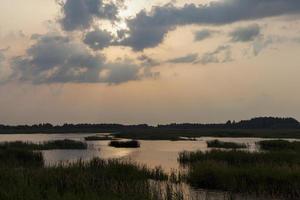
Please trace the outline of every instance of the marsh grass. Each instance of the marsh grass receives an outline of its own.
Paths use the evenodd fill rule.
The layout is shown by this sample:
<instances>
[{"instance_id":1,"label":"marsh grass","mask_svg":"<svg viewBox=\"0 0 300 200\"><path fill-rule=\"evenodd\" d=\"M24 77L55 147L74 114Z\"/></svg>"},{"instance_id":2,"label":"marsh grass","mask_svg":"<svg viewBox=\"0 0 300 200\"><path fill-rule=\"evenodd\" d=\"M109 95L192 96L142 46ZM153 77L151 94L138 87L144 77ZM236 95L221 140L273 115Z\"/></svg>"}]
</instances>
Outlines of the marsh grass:
<instances>
[{"instance_id":1,"label":"marsh grass","mask_svg":"<svg viewBox=\"0 0 300 200\"><path fill-rule=\"evenodd\" d=\"M298 141L294 141L292 142L284 140L266 140L258 142L259 146L260 146L261 150L272 151L295 151L300 152L300 142Z\"/></svg>"},{"instance_id":2,"label":"marsh grass","mask_svg":"<svg viewBox=\"0 0 300 200\"><path fill-rule=\"evenodd\" d=\"M35 152L26 150L14 149L1 149L0 152L0 168L3 167L11 168L12 167L41 167L45 164L44 163L43 157L41 152Z\"/></svg>"},{"instance_id":3,"label":"marsh grass","mask_svg":"<svg viewBox=\"0 0 300 200\"><path fill-rule=\"evenodd\" d=\"M109 147L110 146L117 148L139 148L140 146L140 142L136 140L133 140L129 141L112 141L109 143Z\"/></svg>"},{"instance_id":4,"label":"marsh grass","mask_svg":"<svg viewBox=\"0 0 300 200\"><path fill-rule=\"evenodd\" d=\"M226 191L238 193L254 194L258 196L279 197L283 197L287 199L300 199L300 169L299 165L290 166L290 165L255 164L251 165L251 164L240 166L227 165L227 163L215 161L201 161L195 165L193 165L189 168L189 172L187 176L187 180L192 186L202 188Z\"/></svg>"},{"instance_id":5,"label":"marsh grass","mask_svg":"<svg viewBox=\"0 0 300 200\"><path fill-rule=\"evenodd\" d=\"M259 164L265 164L282 165L284 164L293 165L295 164L300 165L300 157L298 153L294 152L287 151L275 152L253 152L233 150L229 151L215 150L207 152L203 152L199 151L191 152L184 151L179 153L178 161L184 165L189 165L196 162L201 161L206 161L210 160L223 162L230 165Z\"/></svg>"},{"instance_id":6,"label":"marsh grass","mask_svg":"<svg viewBox=\"0 0 300 200\"><path fill-rule=\"evenodd\" d=\"M168 181L169 177L165 174L161 168L150 169L145 166L132 163L127 161L94 159L88 162L85 162L80 160L74 163L66 164L58 164L55 166L43 166L42 153L36 153L29 150L6 150L0 149L0 199L15 200L38 200L42 199L53 200L89 200L93 199L114 200L174 200L182 200L183 194L181 190L169 185L174 185ZM167 189L161 186L168 185Z\"/></svg>"},{"instance_id":7,"label":"marsh grass","mask_svg":"<svg viewBox=\"0 0 300 200\"><path fill-rule=\"evenodd\" d=\"M0 199L59 199L145 199L153 199L156 193L154 189L149 183L148 179L159 180L163 180L168 177L159 169L149 170L145 167L115 160L106 161L98 159L95 159L87 163L81 161L67 166L43 167L33 169L29 168L0 168Z\"/></svg>"},{"instance_id":8,"label":"marsh grass","mask_svg":"<svg viewBox=\"0 0 300 200\"><path fill-rule=\"evenodd\" d=\"M0 143L0 149L11 149L30 150L45 150L64 149L87 149L87 144L83 142L79 141L70 140L64 139L66 140L59 140L49 141L41 143L35 143L18 141L14 142L6 142Z\"/></svg>"},{"instance_id":9,"label":"marsh grass","mask_svg":"<svg viewBox=\"0 0 300 200\"><path fill-rule=\"evenodd\" d=\"M212 141L207 141L207 146L210 148L217 148L234 149L238 149L247 148L247 145L246 144L231 142L225 142L218 140L210 140Z\"/></svg>"},{"instance_id":10,"label":"marsh grass","mask_svg":"<svg viewBox=\"0 0 300 200\"><path fill-rule=\"evenodd\" d=\"M169 176L159 167L152 169L147 168L146 166L122 160L104 160L97 158L87 162L80 160L74 163L63 163L52 166L44 166L42 153L31 149L40 149L40 147L19 143L6 143L6 145L2 145L0 149L0 200L39 200L43 199L48 200L89 200L93 199L110 200L183 200L183 195L182 191L172 185L175 185L169 181ZM169 187L161 187L166 184Z\"/></svg>"},{"instance_id":11,"label":"marsh grass","mask_svg":"<svg viewBox=\"0 0 300 200\"><path fill-rule=\"evenodd\" d=\"M237 193L253 194L258 196L277 197L282 197L286 199L300 199L300 157L297 152L285 151L256 152L236 151L237 150L228 151L214 150L209 152L181 152L178 159L180 163L188 167L186 178L187 182L193 186L198 188L218 190L227 191Z\"/></svg>"}]
</instances>

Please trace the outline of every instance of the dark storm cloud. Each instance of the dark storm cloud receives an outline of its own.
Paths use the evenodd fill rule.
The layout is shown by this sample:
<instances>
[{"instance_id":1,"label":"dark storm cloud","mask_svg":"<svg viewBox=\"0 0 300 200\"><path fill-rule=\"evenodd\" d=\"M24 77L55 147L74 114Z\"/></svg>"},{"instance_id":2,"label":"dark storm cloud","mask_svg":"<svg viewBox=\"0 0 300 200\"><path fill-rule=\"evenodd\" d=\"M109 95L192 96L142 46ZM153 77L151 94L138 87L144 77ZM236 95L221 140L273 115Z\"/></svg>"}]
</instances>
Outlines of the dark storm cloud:
<instances>
[{"instance_id":1,"label":"dark storm cloud","mask_svg":"<svg viewBox=\"0 0 300 200\"><path fill-rule=\"evenodd\" d=\"M198 31L195 32L195 36L194 40L197 41L201 41L207 39L211 37L216 33L217 33L217 31L206 29Z\"/></svg>"},{"instance_id":2,"label":"dark storm cloud","mask_svg":"<svg viewBox=\"0 0 300 200\"><path fill-rule=\"evenodd\" d=\"M100 50L106 47L110 46L111 43L113 39L112 35L107 31L103 30L100 30L99 29L89 32L85 35L84 42L86 44L91 48L95 50Z\"/></svg>"},{"instance_id":3,"label":"dark storm cloud","mask_svg":"<svg viewBox=\"0 0 300 200\"><path fill-rule=\"evenodd\" d=\"M106 3L102 0L68 0L64 3L62 3L62 7L63 17L60 21L62 26L65 30L70 31L78 29L85 29L89 27L92 23L94 18L102 19L106 19L112 21L117 20L118 11L119 9L117 4L113 3Z\"/></svg>"},{"instance_id":4,"label":"dark storm cloud","mask_svg":"<svg viewBox=\"0 0 300 200\"><path fill-rule=\"evenodd\" d=\"M173 63L192 63L196 61L198 57L198 54L196 53L192 54L190 54L180 57L169 60L168 62Z\"/></svg>"},{"instance_id":5,"label":"dark storm cloud","mask_svg":"<svg viewBox=\"0 0 300 200\"><path fill-rule=\"evenodd\" d=\"M25 56L14 58L12 62L13 69L14 71L13 78L21 81L30 82L34 84L61 83L94 83L99 82L111 84L118 84L133 80L138 80L145 77L145 75L138 72L143 69L132 62L122 61L112 63L107 61L103 55L93 54L83 44L75 42L71 39L67 37L55 34L48 34L41 36L35 36L36 43L27 50L27 54Z\"/></svg>"},{"instance_id":6,"label":"dark storm cloud","mask_svg":"<svg viewBox=\"0 0 300 200\"><path fill-rule=\"evenodd\" d=\"M252 41L259 36L261 31L260 30L260 26L257 24L253 24L245 27L239 27L237 28L229 34L231 38L231 41L236 42L247 42Z\"/></svg>"},{"instance_id":7,"label":"dark storm cloud","mask_svg":"<svg viewBox=\"0 0 300 200\"><path fill-rule=\"evenodd\" d=\"M146 48L155 47L162 42L167 32L180 25L198 24L217 25L222 25L244 20L253 20L268 17L270 17L291 14L295 14L300 12L300 0L225 0L218 2L212 2L206 5L187 4L182 7L176 7L171 4L159 7L153 7L150 13L149 13L144 10L138 13L136 17L127 21L129 37L123 40L121 44L130 46L137 51L142 50Z\"/></svg>"}]
</instances>

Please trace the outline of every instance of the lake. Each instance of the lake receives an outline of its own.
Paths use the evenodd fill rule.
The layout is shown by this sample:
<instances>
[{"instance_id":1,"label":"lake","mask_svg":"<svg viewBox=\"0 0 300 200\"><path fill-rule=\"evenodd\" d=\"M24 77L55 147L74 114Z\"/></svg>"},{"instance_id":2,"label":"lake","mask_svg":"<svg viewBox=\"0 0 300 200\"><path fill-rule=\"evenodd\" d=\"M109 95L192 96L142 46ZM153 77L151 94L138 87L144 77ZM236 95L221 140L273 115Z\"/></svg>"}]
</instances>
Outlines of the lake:
<instances>
[{"instance_id":1,"label":"lake","mask_svg":"<svg viewBox=\"0 0 300 200\"><path fill-rule=\"evenodd\" d=\"M226 142L234 142L247 144L248 150L253 151L259 150L256 145L256 142L263 140L269 140L271 139L255 138L229 138L207 137L196 138L196 141L186 140L178 141L156 140L140 140L141 146L142 147L134 149L124 148L115 148L108 145L110 141L87 141L88 147L86 150L52 150L42 151L46 165L54 165L58 163L66 163L73 162L79 159L85 160L87 161L95 157L98 157L104 159L123 159L146 165L152 168L159 166L161 166L165 172L170 172L173 170L180 170L180 166L177 160L179 152L186 151L194 151L199 150L204 151L208 151L212 148L208 148L206 142L208 141L217 139ZM72 140L85 141L84 137L97 135L98 136L104 136L109 134L107 132L102 134L0 134L0 142L11 141L17 141L32 142L36 143L53 140L61 140L68 139ZM185 194L186 199L227 200L232 199L232 196L224 192L218 191L200 190L192 188L184 182L181 186ZM234 199L241 200L262 200L265 198L260 198L236 194ZM295 139L287 139L290 141L295 141Z\"/></svg>"},{"instance_id":2,"label":"lake","mask_svg":"<svg viewBox=\"0 0 300 200\"><path fill-rule=\"evenodd\" d=\"M266 139L258 138L227 138L205 137L197 138L197 141L191 141L183 140L185 141L147 140L140 140L141 148L134 149L122 148L116 148L108 146L109 141L88 141L88 150L53 150L43 151L44 158L47 165L52 165L61 162L72 162L80 159L85 160L89 160L95 157L106 159L116 158L125 159L152 167L161 166L164 170L168 172L179 169L179 165L177 161L178 153L182 151L193 151L197 150L206 151L210 149L207 146L206 141L217 139L221 141L244 143L248 145L251 152L257 150L255 143ZM68 139L84 141L84 137L95 135L101 136L108 135L104 133L102 134L4 134L0 135L0 142L9 141L22 141L35 142L35 143L52 140L59 140Z\"/></svg>"}]
</instances>

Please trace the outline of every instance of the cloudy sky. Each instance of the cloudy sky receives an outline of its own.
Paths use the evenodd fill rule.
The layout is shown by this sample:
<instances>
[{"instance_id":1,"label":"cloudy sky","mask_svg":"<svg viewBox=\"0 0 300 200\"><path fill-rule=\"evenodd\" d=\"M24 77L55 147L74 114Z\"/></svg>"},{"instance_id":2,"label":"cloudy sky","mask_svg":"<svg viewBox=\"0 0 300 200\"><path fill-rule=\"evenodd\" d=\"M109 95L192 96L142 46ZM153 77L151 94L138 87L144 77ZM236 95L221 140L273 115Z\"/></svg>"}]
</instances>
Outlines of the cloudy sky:
<instances>
[{"instance_id":1,"label":"cloudy sky","mask_svg":"<svg viewBox=\"0 0 300 200\"><path fill-rule=\"evenodd\" d=\"M132 124L137 123L148 123L153 124L175 122L223 122L229 119L238 120L258 116L291 116L300 120L300 0L138 0L0 0L0 124L17 124L49 122L54 124L86 122L92 123L109 122Z\"/></svg>"}]
</instances>

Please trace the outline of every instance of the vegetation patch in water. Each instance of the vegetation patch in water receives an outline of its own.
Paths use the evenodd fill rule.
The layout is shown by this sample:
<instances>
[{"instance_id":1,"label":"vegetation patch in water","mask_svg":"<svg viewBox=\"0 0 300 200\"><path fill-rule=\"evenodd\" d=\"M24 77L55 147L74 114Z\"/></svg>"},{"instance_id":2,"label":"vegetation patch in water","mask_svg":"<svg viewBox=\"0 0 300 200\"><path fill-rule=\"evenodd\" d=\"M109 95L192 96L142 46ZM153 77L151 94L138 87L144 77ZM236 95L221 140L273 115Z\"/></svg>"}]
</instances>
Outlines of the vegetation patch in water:
<instances>
[{"instance_id":1,"label":"vegetation patch in water","mask_svg":"<svg viewBox=\"0 0 300 200\"><path fill-rule=\"evenodd\" d=\"M109 147L110 146L117 148L139 148L140 146L140 142L136 140L133 140L129 141L112 141L109 143Z\"/></svg>"},{"instance_id":2,"label":"vegetation patch in water","mask_svg":"<svg viewBox=\"0 0 300 200\"><path fill-rule=\"evenodd\" d=\"M31 150L45 150L64 149L87 149L87 144L83 142L79 141L69 140L65 139L67 140L61 140L49 141L41 143L37 143L25 142L18 141L14 142L6 142L0 143L0 149L12 149Z\"/></svg>"},{"instance_id":3,"label":"vegetation patch in water","mask_svg":"<svg viewBox=\"0 0 300 200\"><path fill-rule=\"evenodd\" d=\"M281 197L288 199L300 199L300 156L298 152L284 151L256 152L235 151L237 150L228 151L214 150L209 152L182 152L179 156L179 162L188 167L186 174L186 181L193 186L198 188L220 190L235 193L253 194L258 196Z\"/></svg>"},{"instance_id":4,"label":"vegetation patch in water","mask_svg":"<svg viewBox=\"0 0 300 200\"><path fill-rule=\"evenodd\" d=\"M284 164L291 165L295 164L300 165L300 155L296 152L287 151L267 152L253 152L233 150L229 151L215 150L211 150L213 151L203 152L202 151L188 152L186 151L179 153L178 161L183 165L188 165L196 163L200 161L212 161L210 160L226 163L230 165L257 164L257 163L261 164L284 165Z\"/></svg>"},{"instance_id":5,"label":"vegetation patch in water","mask_svg":"<svg viewBox=\"0 0 300 200\"><path fill-rule=\"evenodd\" d=\"M257 143L260 145L261 150L274 151L286 151L288 150L292 151L296 151L300 152L300 142L298 141L294 141L292 142L284 140L264 140L266 141L261 141Z\"/></svg>"},{"instance_id":6,"label":"vegetation patch in water","mask_svg":"<svg viewBox=\"0 0 300 200\"><path fill-rule=\"evenodd\" d=\"M246 144L231 142L225 142L217 140L213 140L211 141L207 141L207 146L210 148L219 148L232 149L236 149L247 148L247 145Z\"/></svg>"}]
</instances>

